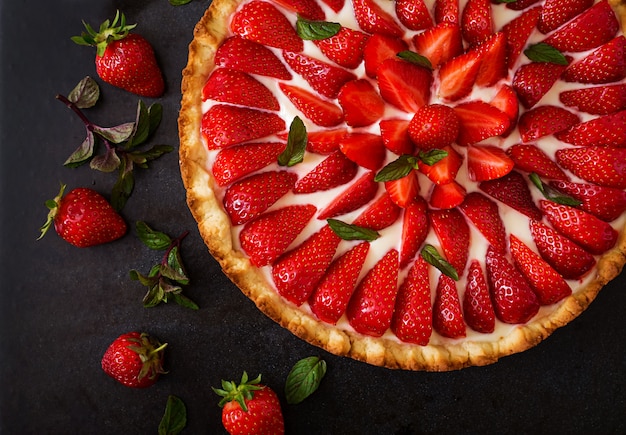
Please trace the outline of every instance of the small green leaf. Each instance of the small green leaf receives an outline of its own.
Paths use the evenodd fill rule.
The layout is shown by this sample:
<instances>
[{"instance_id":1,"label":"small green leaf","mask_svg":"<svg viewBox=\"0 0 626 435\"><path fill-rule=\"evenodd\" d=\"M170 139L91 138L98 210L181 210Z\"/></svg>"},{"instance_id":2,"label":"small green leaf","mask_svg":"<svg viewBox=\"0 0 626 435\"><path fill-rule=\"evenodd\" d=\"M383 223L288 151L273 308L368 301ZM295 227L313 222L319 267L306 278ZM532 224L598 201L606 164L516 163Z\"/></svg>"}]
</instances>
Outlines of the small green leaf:
<instances>
[{"instance_id":1,"label":"small green leaf","mask_svg":"<svg viewBox=\"0 0 626 435\"><path fill-rule=\"evenodd\" d=\"M68 100L72 102L76 107L81 109L93 107L99 99L100 94L100 90L98 85L91 77L87 76L79 82L75 88L68 94Z\"/></svg>"},{"instance_id":2,"label":"small green leaf","mask_svg":"<svg viewBox=\"0 0 626 435\"><path fill-rule=\"evenodd\" d=\"M287 377L285 388L286 401L290 404L298 404L308 397L317 390L326 372L327 368L326 362L318 357L313 356L298 361L293 367Z\"/></svg>"},{"instance_id":3,"label":"small green leaf","mask_svg":"<svg viewBox=\"0 0 626 435\"><path fill-rule=\"evenodd\" d=\"M167 401L164 414L158 427L158 435L177 435L185 428L187 421L186 408L184 402L176 396L170 395Z\"/></svg>"},{"instance_id":4,"label":"small green leaf","mask_svg":"<svg viewBox=\"0 0 626 435\"><path fill-rule=\"evenodd\" d=\"M64 163L64 166L68 167L73 168L77 167L87 162L93 155L95 144L95 137L91 131L87 131L87 135L85 139L82 143L67 159Z\"/></svg>"},{"instance_id":5,"label":"small green leaf","mask_svg":"<svg viewBox=\"0 0 626 435\"><path fill-rule=\"evenodd\" d=\"M165 300L165 293L161 287L158 283L149 288L148 292L145 295L142 301L145 308L150 308L156 306Z\"/></svg>"},{"instance_id":6,"label":"small green leaf","mask_svg":"<svg viewBox=\"0 0 626 435\"><path fill-rule=\"evenodd\" d=\"M152 134L156 130L160 123L162 118L163 109L161 104L157 103L153 103L148 107L149 119L149 133Z\"/></svg>"},{"instance_id":7,"label":"small green leaf","mask_svg":"<svg viewBox=\"0 0 626 435\"><path fill-rule=\"evenodd\" d=\"M452 265L441 256L434 246L426 244L421 251L421 255L425 261L432 265L442 272L444 275L448 276L458 282L459 278L458 273Z\"/></svg>"},{"instance_id":8,"label":"small green leaf","mask_svg":"<svg viewBox=\"0 0 626 435\"><path fill-rule=\"evenodd\" d=\"M179 6L187 4L191 2L193 0L169 0L169 3L173 6Z\"/></svg>"},{"instance_id":9,"label":"small green leaf","mask_svg":"<svg viewBox=\"0 0 626 435\"><path fill-rule=\"evenodd\" d=\"M321 40L329 38L335 35L340 31L341 27L340 23L309 20L299 16L296 22L296 30L298 35L304 40Z\"/></svg>"},{"instance_id":10,"label":"small green leaf","mask_svg":"<svg viewBox=\"0 0 626 435\"><path fill-rule=\"evenodd\" d=\"M550 63L561 65L568 65L568 62L564 55L556 48L546 43L541 42L527 48L524 53L529 59L535 62Z\"/></svg>"},{"instance_id":11,"label":"small green leaf","mask_svg":"<svg viewBox=\"0 0 626 435\"><path fill-rule=\"evenodd\" d=\"M433 68L431 63L429 59L424 56L419 54L419 53L408 50L405 50L398 53L397 57L419 66L432 70Z\"/></svg>"},{"instance_id":12,"label":"small green leaf","mask_svg":"<svg viewBox=\"0 0 626 435\"><path fill-rule=\"evenodd\" d=\"M119 168L121 161L115 149L116 148L108 148L104 154L93 157L90 162L90 166L92 169L107 173L112 172Z\"/></svg>"},{"instance_id":13,"label":"small green leaf","mask_svg":"<svg viewBox=\"0 0 626 435\"><path fill-rule=\"evenodd\" d=\"M418 162L415 156L405 154L399 157L385 166L376 174L375 179L376 182L382 182L400 179L409 174L411 170L418 168Z\"/></svg>"},{"instance_id":14,"label":"small green leaf","mask_svg":"<svg viewBox=\"0 0 626 435\"><path fill-rule=\"evenodd\" d=\"M566 205L574 207L580 206L583 202L570 196L562 194L562 193L548 185L544 183L536 173L529 174L529 178L532 182L539 190L544 196L547 199L558 204Z\"/></svg>"},{"instance_id":15,"label":"small green leaf","mask_svg":"<svg viewBox=\"0 0 626 435\"><path fill-rule=\"evenodd\" d=\"M138 271L133 269L129 273L131 279L134 280L138 281L143 285L149 287L153 286L154 285L158 282L158 276L156 279L153 275L146 276L142 274Z\"/></svg>"},{"instance_id":16,"label":"small green leaf","mask_svg":"<svg viewBox=\"0 0 626 435\"><path fill-rule=\"evenodd\" d=\"M168 277L183 285L187 285L189 281L186 275L186 273L182 265L182 259L180 255L180 252L177 246L174 246L170 251L168 255L167 261L167 265L174 273Z\"/></svg>"},{"instance_id":17,"label":"small green leaf","mask_svg":"<svg viewBox=\"0 0 626 435\"><path fill-rule=\"evenodd\" d=\"M124 148L128 150L143 143L148 137L150 133L150 122L148 110L143 101L139 100L137 105L136 118L133 131L124 147Z\"/></svg>"},{"instance_id":18,"label":"small green leaf","mask_svg":"<svg viewBox=\"0 0 626 435\"><path fill-rule=\"evenodd\" d=\"M154 230L143 221L137 221L135 227L136 225L137 234L140 240L149 248L155 250L164 250L170 245L172 241L170 237L166 234L162 232Z\"/></svg>"},{"instance_id":19,"label":"small green leaf","mask_svg":"<svg viewBox=\"0 0 626 435\"><path fill-rule=\"evenodd\" d=\"M126 170L127 166L127 159L123 159L118 172L118 177L115 184L112 189L111 198L111 203L115 210L120 211L123 209L134 188L134 176L132 171ZM131 166L132 162L130 162Z\"/></svg>"},{"instance_id":20,"label":"small green leaf","mask_svg":"<svg viewBox=\"0 0 626 435\"><path fill-rule=\"evenodd\" d=\"M434 149L426 151L421 151L417 154L420 161L429 166L431 166L448 156L448 152L444 150L438 149Z\"/></svg>"},{"instance_id":21,"label":"small green leaf","mask_svg":"<svg viewBox=\"0 0 626 435\"><path fill-rule=\"evenodd\" d=\"M171 295L171 296L176 303L181 306L187 308L195 310L199 310L199 306L193 301L181 293L175 293Z\"/></svg>"},{"instance_id":22,"label":"small green leaf","mask_svg":"<svg viewBox=\"0 0 626 435\"><path fill-rule=\"evenodd\" d=\"M379 233L371 229L362 227L352 224L348 224L342 221L334 219L328 219L327 221L330 227L338 236L344 240L360 240L371 241L375 240L380 236Z\"/></svg>"},{"instance_id":23,"label":"small green leaf","mask_svg":"<svg viewBox=\"0 0 626 435\"><path fill-rule=\"evenodd\" d=\"M286 148L278 157L278 163L282 166L292 166L303 161L305 151L307 143L307 133L306 128L302 120L297 115L293 120L290 126Z\"/></svg>"},{"instance_id":24,"label":"small green leaf","mask_svg":"<svg viewBox=\"0 0 626 435\"><path fill-rule=\"evenodd\" d=\"M135 125L135 122L130 122L111 127L102 127L94 125L93 130L96 133L107 140L113 143L118 144L128 140L133 133Z\"/></svg>"}]
</instances>

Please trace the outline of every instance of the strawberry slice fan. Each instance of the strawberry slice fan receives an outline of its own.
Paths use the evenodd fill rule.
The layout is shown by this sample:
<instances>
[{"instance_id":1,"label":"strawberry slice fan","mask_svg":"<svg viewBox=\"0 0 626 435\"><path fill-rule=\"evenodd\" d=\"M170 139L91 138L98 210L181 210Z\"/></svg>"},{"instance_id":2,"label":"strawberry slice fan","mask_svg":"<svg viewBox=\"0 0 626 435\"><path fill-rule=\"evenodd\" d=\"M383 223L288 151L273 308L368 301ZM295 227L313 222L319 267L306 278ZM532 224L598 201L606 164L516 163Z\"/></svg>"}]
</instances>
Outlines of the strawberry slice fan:
<instances>
[{"instance_id":1,"label":"strawberry slice fan","mask_svg":"<svg viewBox=\"0 0 626 435\"><path fill-rule=\"evenodd\" d=\"M391 368L438 371L490 364L501 358L531 348L582 313L607 283L620 274L626 258L626 39L623 32L626 5L620 0L516 0L504 3L477 0L214 0L196 27L183 74L180 118L180 167L189 206L208 249L231 280L267 315L297 336L332 353Z\"/></svg>"}]
</instances>

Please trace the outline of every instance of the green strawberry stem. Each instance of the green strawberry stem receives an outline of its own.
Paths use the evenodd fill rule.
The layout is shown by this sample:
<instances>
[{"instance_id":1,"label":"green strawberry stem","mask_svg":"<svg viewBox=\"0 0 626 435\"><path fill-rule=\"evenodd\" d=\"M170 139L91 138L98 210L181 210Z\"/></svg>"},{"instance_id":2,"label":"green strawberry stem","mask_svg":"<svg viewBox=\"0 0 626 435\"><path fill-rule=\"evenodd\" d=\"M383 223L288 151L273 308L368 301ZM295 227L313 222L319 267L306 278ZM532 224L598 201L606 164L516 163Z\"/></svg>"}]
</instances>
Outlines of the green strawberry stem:
<instances>
[{"instance_id":1,"label":"green strawberry stem","mask_svg":"<svg viewBox=\"0 0 626 435\"><path fill-rule=\"evenodd\" d=\"M248 411L246 401L253 399L253 392L265 388L263 385L260 385L261 379L261 374L253 380L249 380L246 372L244 370L240 383L238 384L234 381L228 381L222 380L222 389L212 388L215 393L222 397L222 398L218 404L221 408L228 402L236 401L240 406L244 412Z\"/></svg>"},{"instance_id":2,"label":"green strawberry stem","mask_svg":"<svg viewBox=\"0 0 626 435\"><path fill-rule=\"evenodd\" d=\"M86 31L82 32L80 36L75 36L70 39L77 44L96 47L98 56L102 57L108 44L112 41L124 39L132 29L136 27L136 24L126 24L126 18L124 14L117 10L113 21L107 20L102 23L97 31L87 23L82 21Z\"/></svg>"},{"instance_id":3,"label":"green strawberry stem","mask_svg":"<svg viewBox=\"0 0 626 435\"><path fill-rule=\"evenodd\" d=\"M53 225L54 219L57 214L59 205L64 193L66 188L65 184L61 183L60 191L55 197L54 199L48 200L44 203L49 210L46 221L40 229L40 236L36 239L39 240L44 237L44 236L52 225Z\"/></svg>"}]
</instances>

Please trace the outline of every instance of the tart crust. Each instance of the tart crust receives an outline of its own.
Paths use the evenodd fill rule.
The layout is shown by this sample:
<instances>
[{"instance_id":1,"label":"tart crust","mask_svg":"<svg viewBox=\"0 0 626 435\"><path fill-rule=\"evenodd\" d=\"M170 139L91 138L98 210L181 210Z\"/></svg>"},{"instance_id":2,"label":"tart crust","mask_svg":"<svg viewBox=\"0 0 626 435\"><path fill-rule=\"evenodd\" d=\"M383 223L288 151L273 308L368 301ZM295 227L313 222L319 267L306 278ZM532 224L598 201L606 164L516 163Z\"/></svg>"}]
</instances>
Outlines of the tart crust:
<instances>
[{"instance_id":1,"label":"tart crust","mask_svg":"<svg viewBox=\"0 0 626 435\"><path fill-rule=\"evenodd\" d=\"M188 63L182 73L182 99L178 122L180 139L179 160L181 175L186 190L188 207L197 223L200 234L212 255L219 263L224 272L263 313L300 338L333 354L348 357L374 365L395 369L438 371L454 370L470 366L482 366L496 362L499 358L534 347L558 328L567 324L583 312L595 298L604 285L619 275L626 260L626 227L622 229L616 246L599 258L592 277L585 286L546 311L542 311L527 324L511 326L510 333L490 341L470 340L453 340L446 344L415 345L384 336L379 338L366 336L319 321L314 315L282 298L257 268L252 265L244 253L234 248L230 221L215 193L216 183L208 168L208 154L201 137L202 88L215 67L214 58L216 50L228 34L229 18L243 0L214 0L194 29L193 39L189 46ZM621 19L622 31L626 33L626 0L609 0Z\"/></svg>"}]
</instances>

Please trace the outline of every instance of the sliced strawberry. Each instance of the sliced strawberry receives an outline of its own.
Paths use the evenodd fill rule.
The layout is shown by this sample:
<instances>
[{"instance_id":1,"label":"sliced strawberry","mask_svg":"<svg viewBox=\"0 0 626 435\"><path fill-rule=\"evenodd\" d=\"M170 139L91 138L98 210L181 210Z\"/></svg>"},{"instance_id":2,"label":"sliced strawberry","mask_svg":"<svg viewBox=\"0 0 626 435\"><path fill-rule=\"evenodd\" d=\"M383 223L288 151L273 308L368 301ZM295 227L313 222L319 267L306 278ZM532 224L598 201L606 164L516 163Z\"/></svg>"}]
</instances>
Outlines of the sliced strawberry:
<instances>
[{"instance_id":1,"label":"sliced strawberry","mask_svg":"<svg viewBox=\"0 0 626 435\"><path fill-rule=\"evenodd\" d=\"M388 194L385 191L381 196L370 204L368 206L352 223L358 226L368 228L377 231L384 229L396 222L396 220L400 217L401 209L392 200Z\"/></svg>"},{"instance_id":2,"label":"sliced strawberry","mask_svg":"<svg viewBox=\"0 0 626 435\"><path fill-rule=\"evenodd\" d=\"M301 232L316 212L316 206L308 205L295 205L289 206L265 213L252 221L246 223L239 235L241 246L255 266L260 267L273 263L288 247Z\"/></svg>"},{"instance_id":3,"label":"sliced strawberry","mask_svg":"<svg viewBox=\"0 0 626 435\"><path fill-rule=\"evenodd\" d=\"M413 38L413 42L416 52L427 58L435 69L454 57L460 55L463 51L463 45L460 27L456 24L444 21L420 33L416 34Z\"/></svg>"},{"instance_id":4,"label":"sliced strawberry","mask_svg":"<svg viewBox=\"0 0 626 435\"><path fill-rule=\"evenodd\" d=\"M507 131L511 122L507 114L503 112L499 109L489 104L479 100L475 100L460 104L454 107L460 120L460 128L457 143L462 146L474 144L491 137L500 135Z\"/></svg>"},{"instance_id":5,"label":"sliced strawberry","mask_svg":"<svg viewBox=\"0 0 626 435\"><path fill-rule=\"evenodd\" d=\"M398 53L408 50L408 46L407 43L400 39L380 34L375 34L370 36L365 45L363 55L366 75L372 78L377 78L377 71L382 62L388 59L395 59Z\"/></svg>"},{"instance_id":6,"label":"sliced strawberry","mask_svg":"<svg viewBox=\"0 0 626 435\"><path fill-rule=\"evenodd\" d=\"M454 109L448 106L440 104L428 104L418 109L411 120L408 129L409 136L414 144L421 150L429 150L435 148L440 149L449 146L456 141L458 135L460 124L459 119Z\"/></svg>"},{"instance_id":7,"label":"sliced strawberry","mask_svg":"<svg viewBox=\"0 0 626 435\"><path fill-rule=\"evenodd\" d=\"M554 47L561 52L580 52L590 50L603 44L614 38L620 26L614 11L606 0L602 0L580 14L575 18L561 27L544 39L544 42Z\"/></svg>"},{"instance_id":8,"label":"sliced strawberry","mask_svg":"<svg viewBox=\"0 0 626 435\"><path fill-rule=\"evenodd\" d=\"M591 146L602 145L612 147L626 147L626 109L612 114L605 115L577 124L567 130L554 134L558 139L564 142L572 144L576 146L582 146L586 147Z\"/></svg>"},{"instance_id":9,"label":"sliced strawberry","mask_svg":"<svg viewBox=\"0 0 626 435\"><path fill-rule=\"evenodd\" d=\"M463 162L463 158L461 154L455 150L452 146L448 146L441 149L447 153L447 156L432 165L428 165L421 160L419 162L419 171L426 175L434 184L448 184L455 180L457 174Z\"/></svg>"},{"instance_id":10,"label":"sliced strawberry","mask_svg":"<svg viewBox=\"0 0 626 435\"><path fill-rule=\"evenodd\" d=\"M353 127L362 127L370 125L379 120L383 115L385 111L385 103L372 83L366 79L357 79L346 83L341 89L338 95L338 101L344 112L344 119L347 124Z\"/></svg>"},{"instance_id":11,"label":"sliced strawberry","mask_svg":"<svg viewBox=\"0 0 626 435\"><path fill-rule=\"evenodd\" d=\"M278 258L272 267L272 277L278 293L291 302L299 306L309 298L324 275L334 256L338 245L341 240L327 224L299 245Z\"/></svg>"},{"instance_id":12,"label":"sliced strawberry","mask_svg":"<svg viewBox=\"0 0 626 435\"><path fill-rule=\"evenodd\" d=\"M224 207L230 218L233 225L239 225L247 222L255 218L264 212L279 199L292 189L295 184L297 177L295 173L284 171L268 171L250 176L234 183L227 189L223 201Z\"/></svg>"},{"instance_id":13,"label":"sliced strawberry","mask_svg":"<svg viewBox=\"0 0 626 435\"><path fill-rule=\"evenodd\" d=\"M623 164L626 160L626 148L612 148L597 146L592 146L588 147L560 149L556 153L556 157L557 163L577 176L585 180L598 185L622 189L626 189L626 165Z\"/></svg>"},{"instance_id":14,"label":"sliced strawberry","mask_svg":"<svg viewBox=\"0 0 626 435\"><path fill-rule=\"evenodd\" d=\"M513 19L503 26L501 30L506 36L507 65L509 69L513 69L519 57L527 43L530 36L535 29L541 14L542 8L539 6L525 11L520 15ZM514 3L519 3L519 0Z\"/></svg>"},{"instance_id":15,"label":"sliced strawberry","mask_svg":"<svg viewBox=\"0 0 626 435\"><path fill-rule=\"evenodd\" d=\"M467 164L469 178L474 181L485 181L500 178L511 172L514 166L514 161L507 155L505 151L498 147L493 145L472 145L468 147L467 155L468 159Z\"/></svg>"},{"instance_id":16,"label":"sliced strawberry","mask_svg":"<svg viewBox=\"0 0 626 435\"><path fill-rule=\"evenodd\" d=\"M579 279L592 269L596 262L592 254L591 254L569 239L550 227L538 221L531 221L530 226L532 237L542 258L547 262L560 274L566 279Z\"/></svg>"},{"instance_id":17,"label":"sliced strawberry","mask_svg":"<svg viewBox=\"0 0 626 435\"><path fill-rule=\"evenodd\" d=\"M325 13L316 0L272 0L287 9L298 14L303 17L310 20L316 20L321 21L325 20Z\"/></svg>"},{"instance_id":18,"label":"sliced strawberry","mask_svg":"<svg viewBox=\"0 0 626 435\"><path fill-rule=\"evenodd\" d=\"M445 184L437 184L433 185L429 198L429 202L432 207L442 209L450 209L459 206L465 198L467 192L463 186L456 181L452 181Z\"/></svg>"},{"instance_id":19,"label":"sliced strawberry","mask_svg":"<svg viewBox=\"0 0 626 435\"><path fill-rule=\"evenodd\" d=\"M514 129L517 124L519 112L519 103L516 92L509 85L503 84L489 103L491 105L504 112L509 117L510 123L509 128L501 136L506 136Z\"/></svg>"},{"instance_id":20,"label":"sliced strawberry","mask_svg":"<svg viewBox=\"0 0 626 435\"><path fill-rule=\"evenodd\" d=\"M433 77L431 71L425 68L409 62L393 59L384 60L377 70L378 82L380 93L384 100L403 111L413 113L429 102Z\"/></svg>"},{"instance_id":21,"label":"sliced strawberry","mask_svg":"<svg viewBox=\"0 0 626 435\"><path fill-rule=\"evenodd\" d=\"M353 162L347 158L338 150L328 156L313 169L297 181L293 189L294 193L301 194L327 190L347 183L355 177L359 167Z\"/></svg>"},{"instance_id":22,"label":"sliced strawberry","mask_svg":"<svg viewBox=\"0 0 626 435\"><path fill-rule=\"evenodd\" d=\"M439 81L438 96L445 101L450 102L456 101L468 95L471 91L478 76L481 66L481 54L477 51L469 51L449 60L440 67L439 74Z\"/></svg>"},{"instance_id":23,"label":"sliced strawberry","mask_svg":"<svg viewBox=\"0 0 626 435\"><path fill-rule=\"evenodd\" d=\"M598 115L604 115L609 114L626 109L626 84L613 85L590 87L568 90L561 92L559 96L560 102L566 106L571 107L580 111Z\"/></svg>"},{"instance_id":24,"label":"sliced strawberry","mask_svg":"<svg viewBox=\"0 0 626 435\"><path fill-rule=\"evenodd\" d=\"M542 34L547 34L558 28L590 7L594 2L594 0L546 0L542 8L539 22L537 23L537 27Z\"/></svg>"},{"instance_id":25,"label":"sliced strawberry","mask_svg":"<svg viewBox=\"0 0 626 435\"><path fill-rule=\"evenodd\" d=\"M567 67L566 65L561 65L545 62L530 62L519 67L515 73L513 78L512 85L518 96L518 99L525 108L529 109L538 103L560 77Z\"/></svg>"},{"instance_id":26,"label":"sliced strawberry","mask_svg":"<svg viewBox=\"0 0 626 435\"><path fill-rule=\"evenodd\" d=\"M428 214L433 228L439 240L441 248L447 260L455 269L460 277L465 268L469 254L470 236L470 228L466 220L459 210L455 208L447 210L433 210Z\"/></svg>"},{"instance_id":27,"label":"sliced strawberry","mask_svg":"<svg viewBox=\"0 0 626 435\"><path fill-rule=\"evenodd\" d=\"M330 7L334 12L338 12L342 10L344 6L345 2L345 0L322 0L322 2Z\"/></svg>"},{"instance_id":28,"label":"sliced strawberry","mask_svg":"<svg viewBox=\"0 0 626 435\"><path fill-rule=\"evenodd\" d=\"M339 149L340 140L348 133L347 129L341 128L336 129L313 131L308 132L307 137L307 149L308 151L320 154L329 154Z\"/></svg>"},{"instance_id":29,"label":"sliced strawberry","mask_svg":"<svg viewBox=\"0 0 626 435\"><path fill-rule=\"evenodd\" d=\"M587 212L567 205L559 204L545 200L540 200L539 206L555 229L579 245L592 254L600 255L614 246L617 241L618 233L612 226Z\"/></svg>"},{"instance_id":30,"label":"sliced strawberry","mask_svg":"<svg viewBox=\"0 0 626 435\"><path fill-rule=\"evenodd\" d=\"M222 45L217 49L215 56L215 62L217 66L227 67L248 73L273 77L284 80L290 80L292 76L285 66L273 52L265 46L238 36L233 36L226 39Z\"/></svg>"},{"instance_id":31,"label":"sliced strawberry","mask_svg":"<svg viewBox=\"0 0 626 435\"><path fill-rule=\"evenodd\" d=\"M279 154L283 152L286 146L284 143L270 142L272 143L250 143L226 148L219 151L216 157L212 168L212 172L218 185L223 186L230 184L244 176L263 168L277 160ZM254 159L249 158L253 154Z\"/></svg>"},{"instance_id":32,"label":"sliced strawberry","mask_svg":"<svg viewBox=\"0 0 626 435\"><path fill-rule=\"evenodd\" d=\"M561 275L546 262L542 259L540 255L533 251L515 236L511 234L510 239L510 249L515 264L525 277L538 298L541 305L550 305L570 295L572 291L569 285Z\"/></svg>"},{"instance_id":33,"label":"sliced strawberry","mask_svg":"<svg viewBox=\"0 0 626 435\"><path fill-rule=\"evenodd\" d=\"M317 125L324 127L333 127L343 122L343 112L338 106L331 102L320 98L319 96L304 89L284 83L278 83L281 90L299 111L303 113L305 117Z\"/></svg>"},{"instance_id":34,"label":"sliced strawberry","mask_svg":"<svg viewBox=\"0 0 626 435\"><path fill-rule=\"evenodd\" d=\"M438 280L433 307L433 329L441 335L450 338L458 338L465 337L466 333L466 328L456 283L453 279L445 275L441 274Z\"/></svg>"},{"instance_id":35,"label":"sliced strawberry","mask_svg":"<svg viewBox=\"0 0 626 435\"><path fill-rule=\"evenodd\" d=\"M481 59L479 71L475 81L477 86L486 87L490 87L494 85L499 81L507 76L507 36L502 32L498 32L489 36L481 43L474 47L472 51L476 51Z\"/></svg>"},{"instance_id":36,"label":"sliced strawberry","mask_svg":"<svg viewBox=\"0 0 626 435\"><path fill-rule=\"evenodd\" d=\"M479 44L492 34L494 30L494 26L490 0L468 0L462 11L461 18L461 26L463 37L470 46Z\"/></svg>"},{"instance_id":37,"label":"sliced strawberry","mask_svg":"<svg viewBox=\"0 0 626 435\"><path fill-rule=\"evenodd\" d=\"M303 42L298 35L286 17L274 6L268 2L256 0L247 3L234 14L231 21L231 29L233 33L247 39L257 42L261 44L286 50L298 52L303 50Z\"/></svg>"},{"instance_id":38,"label":"sliced strawberry","mask_svg":"<svg viewBox=\"0 0 626 435\"><path fill-rule=\"evenodd\" d=\"M393 202L403 209L415 202L420 190L419 182L417 173L415 170L411 170L405 177L384 182L385 188Z\"/></svg>"},{"instance_id":39,"label":"sliced strawberry","mask_svg":"<svg viewBox=\"0 0 626 435\"><path fill-rule=\"evenodd\" d=\"M305 79L314 90L323 96L332 99L336 99L342 86L349 81L357 79L354 74L344 69L312 57L297 52L283 51L283 57L287 63L294 71Z\"/></svg>"},{"instance_id":40,"label":"sliced strawberry","mask_svg":"<svg viewBox=\"0 0 626 435\"><path fill-rule=\"evenodd\" d=\"M600 47L582 59L574 63L563 73L562 78L567 81L595 84L605 84L620 81L626 77L626 37L622 35L604 44Z\"/></svg>"},{"instance_id":41,"label":"sliced strawberry","mask_svg":"<svg viewBox=\"0 0 626 435\"><path fill-rule=\"evenodd\" d=\"M580 208L607 222L613 221L626 211L626 191L620 189L600 186L593 184L568 182L564 181L551 181L550 186L580 201L581 201Z\"/></svg>"},{"instance_id":42,"label":"sliced strawberry","mask_svg":"<svg viewBox=\"0 0 626 435\"><path fill-rule=\"evenodd\" d=\"M342 138L339 146L341 151L351 160L363 167L372 170L377 170L381 168L386 155L386 150L382 138L378 135L362 132L356 132L354 133L349 133Z\"/></svg>"},{"instance_id":43,"label":"sliced strawberry","mask_svg":"<svg viewBox=\"0 0 626 435\"><path fill-rule=\"evenodd\" d=\"M557 164L552 160L539 148L534 144L517 144L512 146L507 151L507 155L515 162L515 167L528 173L536 173L542 178L558 180L568 180L569 178Z\"/></svg>"},{"instance_id":44,"label":"sliced strawberry","mask_svg":"<svg viewBox=\"0 0 626 435\"><path fill-rule=\"evenodd\" d=\"M350 301L346 311L347 317L350 324L356 331L362 334L377 337L382 336L390 326L393 314L397 292L398 270L398 250L392 249L381 258L359 283Z\"/></svg>"},{"instance_id":45,"label":"sliced strawberry","mask_svg":"<svg viewBox=\"0 0 626 435\"><path fill-rule=\"evenodd\" d=\"M460 19L460 15L459 0L435 0L434 12L435 22L438 23L446 22L459 25Z\"/></svg>"},{"instance_id":46,"label":"sliced strawberry","mask_svg":"<svg viewBox=\"0 0 626 435\"><path fill-rule=\"evenodd\" d=\"M405 342L413 343L424 346L427 345L432 334L432 310L431 295L429 279L429 269L428 264L423 258L419 257L412 266L398 291L394 313L392 320L391 328L395 335L401 340Z\"/></svg>"},{"instance_id":47,"label":"sliced strawberry","mask_svg":"<svg viewBox=\"0 0 626 435\"><path fill-rule=\"evenodd\" d=\"M400 22L406 27L411 30L421 30L429 28L433 25L433 20L430 14L430 12L423 0L397 0L395 3L395 8L396 14Z\"/></svg>"},{"instance_id":48,"label":"sliced strawberry","mask_svg":"<svg viewBox=\"0 0 626 435\"><path fill-rule=\"evenodd\" d=\"M203 101L210 99L216 101L257 108L276 111L280 109L278 101L271 91L256 79L246 73L232 69L224 68L219 68L212 73L203 88L202 93Z\"/></svg>"},{"instance_id":49,"label":"sliced strawberry","mask_svg":"<svg viewBox=\"0 0 626 435\"><path fill-rule=\"evenodd\" d=\"M506 323L515 324L526 323L537 314L540 305L537 297L524 277L519 270L504 257L504 255L491 247L487 249L486 262L486 273L492 299L496 315L498 319Z\"/></svg>"},{"instance_id":50,"label":"sliced strawberry","mask_svg":"<svg viewBox=\"0 0 626 435\"><path fill-rule=\"evenodd\" d=\"M403 119L386 119L380 121L379 125L382 139L386 148L397 155L410 154L414 154L414 145L409 136L408 130L410 121Z\"/></svg>"},{"instance_id":51,"label":"sliced strawberry","mask_svg":"<svg viewBox=\"0 0 626 435\"><path fill-rule=\"evenodd\" d=\"M370 202L375 196L378 189L378 183L374 181L375 173L371 171L364 174L348 187L341 193L318 214L318 219L323 220L344 214L355 210Z\"/></svg>"},{"instance_id":52,"label":"sliced strawberry","mask_svg":"<svg viewBox=\"0 0 626 435\"><path fill-rule=\"evenodd\" d=\"M360 273L368 252L370 244L367 242L361 242L342 255L332 262L319 284L309 299L309 304L312 312L320 319L325 322L332 324L336 324L339 319L344 313L355 288Z\"/></svg>"},{"instance_id":53,"label":"sliced strawberry","mask_svg":"<svg viewBox=\"0 0 626 435\"><path fill-rule=\"evenodd\" d=\"M427 214L427 205L425 200L420 197L404 210L401 241L400 260L400 267L403 268L413 259L427 237L429 230L429 222Z\"/></svg>"},{"instance_id":54,"label":"sliced strawberry","mask_svg":"<svg viewBox=\"0 0 626 435\"><path fill-rule=\"evenodd\" d=\"M479 188L492 197L525 215L536 220L541 220L542 214L535 204L532 197L528 184L522 175L518 172L514 170L501 178L480 182Z\"/></svg>"},{"instance_id":55,"label":"sliced strawberry","mask_svg":"<svg viewBox=\"0 0 626 435\"><path fill-rule=\"evenodd\" d=\"M203 115L201 123L201 130L207 141L208 150L219 149L244 142L261 138L283 131L286 127L285 122L276 114L248 108L218 104L213 106Z\"/></svg>"},{"instance_id":56,"label":"sliced strawberry","mask_svg":"<svg viewBox=\"0 0 626 435\"><path fill-rule=\"evenodd\" d=\"M404 32L399 23L374 0L352 0L355 18L361 30L371 34L381 34L393 37L401 37Z\"/></svg>"},{"instance_id":57,"label":"sliced strawberry","mask_svg":"<svg viewBox=\"0 0 626 435\"><path fill-rule=\"evenodd\" d=\"M472 260L469 265L465 292L464 292L462 304L465 321L469 327L476 331L483 333L490 333L494 331L496 318L494 309L491 300L487 282L480 264L477 260Z\"/></svg>"},{"instance_id":58,"label":"sliced strawberry","mask_svg":"<svg viewBox=\"0 0 626 435\"><path fill-rule=\"evenodd\" d=\"M480 192L471 192L466 195L464 202L459 207L464 214L482 234L487 240L493 248L501 252L506 252L506 232L501 217L500 219L499 209L497 203Z\"/></svg>"},{"instance_id":59,"label":"sliced strawberry","mask_svg":"<svg viewBox=\"0 0 626 435\"><path fill-rule=\"evenodd\" d=\"M363 32L345 27L341 27L338 33L328 38L314 41L314 42L326 57L337 64L346 68L353 69L359 66L363 60L364 48L369 36L369 35Z\"/></svg>"},{"instance_id":60,"label":"sliced strawberry","mask_svg":"<svg viewBox=\"0 0 626 435\"><path fill-rule=\"evenodd\" d=\"M518 126L521 138L523 142L529 142L534 141L542 137L557 133L567 129L579 123L580 119L578 115L570 111L559 106L547 105L543 105L534 107L520 116Z\"/></svg>"}]
</instances>

